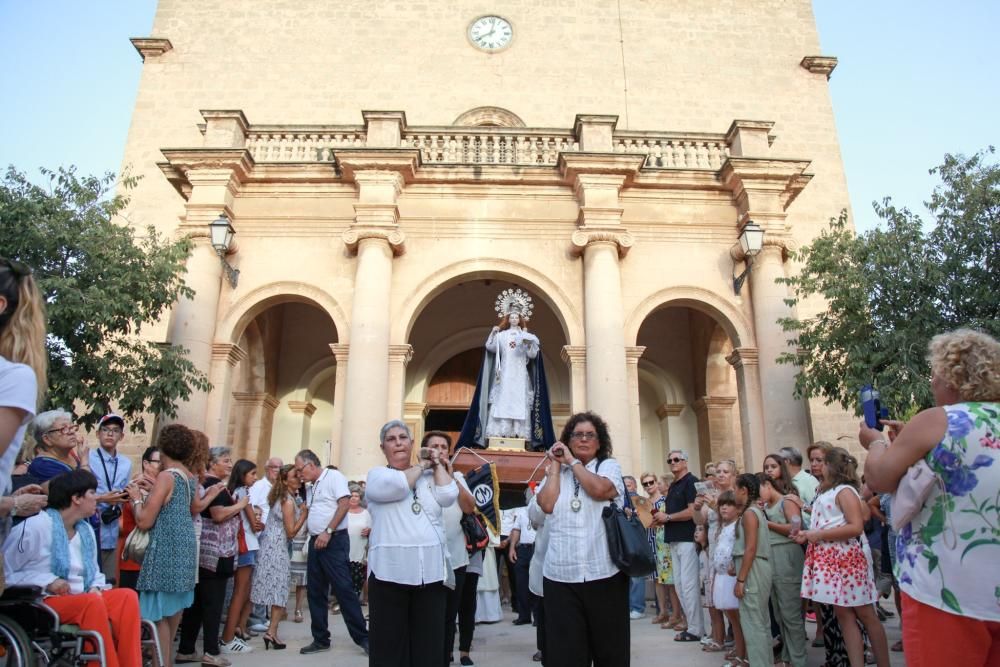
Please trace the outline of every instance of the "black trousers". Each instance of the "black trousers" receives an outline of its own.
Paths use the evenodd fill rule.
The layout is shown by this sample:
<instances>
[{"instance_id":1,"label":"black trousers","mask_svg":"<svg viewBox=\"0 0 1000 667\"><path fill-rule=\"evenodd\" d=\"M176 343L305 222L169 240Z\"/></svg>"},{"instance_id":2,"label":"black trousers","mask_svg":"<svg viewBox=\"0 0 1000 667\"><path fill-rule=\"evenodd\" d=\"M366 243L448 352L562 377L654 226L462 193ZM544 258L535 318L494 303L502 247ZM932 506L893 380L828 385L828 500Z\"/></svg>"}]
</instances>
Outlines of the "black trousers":
<instances>
[{"instance_id":1,"label":"black trousers","mask_svg":"<svg viewBox=\"0 0 1000 667\"><path fill-rule=\"evenodd\" d=\"M475 619L478 599L477 593L479 574L473 573L467 571L462 589L459 610L459 651L469 653L471 649L475 628Z\"/></svg>"},{"instance_id":2,"label":"black trousers","mask_svg":"<svg viewBox=\"0 0 1000 667\"><path fill-rule=\"evenodd\" d=\"M536 609L536 649L542 653L542 664L544 665L546 661L545 659L546 631L545 613L544 608L543 599L539 599L539 603Z\"/></svg>"},{"instance_id":3,"label":"black trousers","mask_svg":"<svg viewBox=\"0 0 1000 667\"><path fill-rule=\"evenodd\" d=\"M179 628L179 640L178 652L188 654L195 653L196 642L199 632L203 632L203 652L213 655L219 655L219 635L227 584L230 576L218 576L213 572L199 568L199 580L195 588L193 604L183 612Z\"/></svg>"},{"instance_id":4,"label":"black trousers","mask_svg":"<svg viewBox=\"0 0 1000 667\"><path fill-rule=\"evenodd\" d=\"M514 573L516 580L516 585L518 620L528 622L532 621L533 615L537 621L537 609L539 601L538 597L530 591L529 582L529 569L534 550L534 544L517 544L516 549L517 560L514 564Z\"/></svg>"},{"instance_id":5,"label":"black trousers","mask_svg":"<svg viewBox=\"0 0 1000 667\"><path fill-rule=\"evenodd\" d=\"M513 566L508 557L508 549L503 549L495 548L495 552L497 564L497 569L498 579L502 579L502 570L506 567L510 591L510 602L512 611L520 613L518 607L517 582ZM502 585L501 587L501 598L502 596Z\"/></svg>"},{"instance_id":6,"label":"black trousers","mask_svg":"<svg viewBox=\"0 0 1000 667\"><path fill-rule=\"evenodd\" d=\"M546 665L550 667L580 667L592 664L596 667L627 667L630 663L630 636L628 600L629 578L621 572L609 578L579 583L565 583L544 579L544 591L546 648L544 652Z\"/></svg>"},{"instance_id":7,"label":"black trousers","mask_svg":"<svg viewBox=\"0 0 1000 667\"><path fill-rule=\"evenodd\" d=\"M445 636L445 614L447 602L447 588L440 582L420 586L406 585L378 580L372 573L368 580L370 619L369 641L370 651L369 667L440 667Z\"/></svg>"},{"instance_id":8,"label":"black trousers","mask_svg":"<svg viewBox=\"0 0 1000 667\"><path fill-rule=\"evenodd\" d=\"M455 582L455 589L446 589L445 634L443 660L443 665L447 666L451 661L457 627L457 622L466 576L466 566L454 570Z\"/></svg>"}]
</instances>

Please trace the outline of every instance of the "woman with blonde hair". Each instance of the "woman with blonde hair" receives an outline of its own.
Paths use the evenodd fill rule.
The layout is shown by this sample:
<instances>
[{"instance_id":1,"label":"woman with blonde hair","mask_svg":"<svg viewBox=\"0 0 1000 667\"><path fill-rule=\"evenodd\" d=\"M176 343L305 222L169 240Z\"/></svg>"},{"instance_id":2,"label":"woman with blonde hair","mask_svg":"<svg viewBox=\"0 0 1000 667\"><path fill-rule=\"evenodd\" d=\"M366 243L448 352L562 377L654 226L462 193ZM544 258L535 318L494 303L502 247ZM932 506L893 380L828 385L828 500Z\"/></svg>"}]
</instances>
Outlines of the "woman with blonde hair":
<instances>
[{"instance_id":1,"label":"woman with blonde hair","mask_svg":"<svg viewBox=\"0 0 1000 667\"><path fill-rule=\"evenodd\" d=\"M31 516L45 506L46 500L40 487L32 484L21 488L13 495L8 496L11 490L11 475L22 444L27 426L34 416L46 388L47 356L45 345L46 330L43 300L29 267L13 260L0 257L0 491L4 497L0 499L0 541L9 531L11 516Z\"/></svg>"},{"instance_id":2,"label":"woman with blonde hair","mask_svg":"<svg viewBox=\"0 0 1000 667\"><path fill-rule=\"evenodd\" d=\"M896 544L899 585L902 593L903 644L908 665L918 666L946 664L983 665L1000 663L1000 607L997 603L1000 580L997 558L997 510L995 500L1000 493L1000 342L983 332L961 329L934 337L928 346L932 390L936 406L920 412L905 424L885 421L896 433L890 444L882 433L862 423L858 440L869 451L865 466L866 482L872 490L898 494L892 506L894 521L911 517L898 531ZM920 503L918 494L905 492L903 481L911 467L921 463L933 473L933 484Z\"/></svg>"},{"instance_id":3,"label":"woman with blonde hair","mask_svg":"<svg viewBox=\"0 0 1000 667\"><path fill-rule=\"evenodd\" d=\"M708 561L713 563L716 546L722 526L721 518L718 509L718 499L723 492L734 492L738 469L735 461L731 459L723 459L714 464L715 471L713 481L714 489L695 497L693 519L697 525L705 525L708 542ZM714 577L709 577L706 583L705 598L708 603L711 626L710 637L703 642L703 650L707 652L719 652L724 650L725 620L723 612L714 606L713 597Z\"/></svg>"}]
</instances>

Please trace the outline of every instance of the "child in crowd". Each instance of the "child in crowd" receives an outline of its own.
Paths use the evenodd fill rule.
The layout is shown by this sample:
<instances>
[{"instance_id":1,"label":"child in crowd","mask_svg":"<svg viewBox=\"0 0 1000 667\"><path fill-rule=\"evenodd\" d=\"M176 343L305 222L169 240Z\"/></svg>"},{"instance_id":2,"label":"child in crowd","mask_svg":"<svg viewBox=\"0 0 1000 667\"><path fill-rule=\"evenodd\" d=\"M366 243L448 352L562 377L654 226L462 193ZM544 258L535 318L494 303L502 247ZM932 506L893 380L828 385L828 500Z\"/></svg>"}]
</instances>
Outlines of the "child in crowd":
<instances>
[{"instance_id":1,"label":"child in crowd","mask_svg":"<svg viewBox=\"0 0 1000 667\"><path fill-rule=\"evenodd\" d=\"M789 663L794 667L806 667L807 661L806 636L800 596L804 559L803 550L792 539L801 528L801 501L797 496L783 494L771 478L762 472L758 476L760 480L760 497L764 504L764 512L769 532L773 578L771 590L771 603L780 628L783 646L780 667L786 667Z\"/></svg>"},{"instance_id":2,"label":"child in crowd","mask_svg":"<svg viewBox=\"0 0 1000 667\"><path fill-rule=\"evenodd\" d=\"M823 480L813 504L811 530L799 531L794 540L800 544L808 543L800 595L819 603L833 605L852 667L861 667L865 664L863 639L858 620L869 636L878 667L889 667L889 657L885 631L876 614L874 604L877 598L869 548L863 532L864 521L856 459L842 448L831 448L826 454L823 466Z\"/></svg>"},{"instance_id":3,"label":"child in crowd","mask_svg":"<svg viewBox=\"0 0 1000 667\"><path fill-rule=\"evenodd\" d=\"M736 506L736 499L732 491L724 491L717 499L718 512L720 516L720 528L713 557L712 570L714 574L713 593L713 606L722 611L729 621L733 631L734 641L733 651L726 656L731 660L745 659L746 649L739 621L739 601L734 592L736 583L735 570L733 564L732 552L735 541L735 528L739 512ZM733 665L740 664L734 661Z\"/></svg>"},{"instance_id":4,"label":"child in crowd","mask_svg":"<svg viewBox=\"0 0 1000 667\"><path fill-rule=\"evenodd\" d=\"M746 646L746 659L735 664L753 667L770 667L773 662L772 644L768 606L773 577L770 559L771 553L766 519L758 504L760 497L760 484L756 474L746 473L737 477L735 494L737 503L741 508L740 520L737 525L733 557L737 574L735 594L739 601L740 621Z\"/></svg>"},{"instance_id":5,"label":"child in crowd","mask_svg":"<svg viewBox=\"0 0 1000 667\"><path fill-rule=\"evenodd\" d=\"M699 560L700 591L701 595L702 607L707 609L710 605L711 601L711 590L712 578L709 560L709 552L707 530L707 526L703 524L695 526L694 539ZM703 647L710 637L707 635L702 640Z\"/></svg>"}]
</instances>

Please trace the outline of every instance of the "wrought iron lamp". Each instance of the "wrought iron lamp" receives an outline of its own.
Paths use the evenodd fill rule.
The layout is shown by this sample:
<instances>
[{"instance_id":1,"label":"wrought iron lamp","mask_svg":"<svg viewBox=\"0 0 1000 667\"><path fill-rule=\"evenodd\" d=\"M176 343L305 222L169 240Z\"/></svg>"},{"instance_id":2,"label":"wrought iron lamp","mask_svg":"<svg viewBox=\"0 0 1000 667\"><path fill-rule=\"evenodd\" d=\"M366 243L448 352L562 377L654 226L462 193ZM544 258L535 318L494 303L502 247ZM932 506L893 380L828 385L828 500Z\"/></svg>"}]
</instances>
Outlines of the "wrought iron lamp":
<instances>
[{"instance_id":1,"label":"wrought iron lamp","mask_svg":"<svg viewBox=\"0 0 1000 667\"><path fill-rule=\"evenodd\" d=\"M224 214L220 214L218 218L209 224L211 244L219 257L231 288L236 288L240 271L231 266L226 259L226 255L230 250L235 235L235 231L229 219Z\"/></svg>"},{"instance_id":2,"label":"wrought iron lamp","mask_svg":"<svg viewBox=\"0 0 1000 667\"><path fill-rule=\"evenodd\" d=\"M734 258L733 275L733 287L735 294L739 295L742 287L751 270L753 259L762 249L764 230L751 220L744 225L739 236L739 243L746 269L738 276L735 275L736 258Z\"/></svg>"}]
</instances>

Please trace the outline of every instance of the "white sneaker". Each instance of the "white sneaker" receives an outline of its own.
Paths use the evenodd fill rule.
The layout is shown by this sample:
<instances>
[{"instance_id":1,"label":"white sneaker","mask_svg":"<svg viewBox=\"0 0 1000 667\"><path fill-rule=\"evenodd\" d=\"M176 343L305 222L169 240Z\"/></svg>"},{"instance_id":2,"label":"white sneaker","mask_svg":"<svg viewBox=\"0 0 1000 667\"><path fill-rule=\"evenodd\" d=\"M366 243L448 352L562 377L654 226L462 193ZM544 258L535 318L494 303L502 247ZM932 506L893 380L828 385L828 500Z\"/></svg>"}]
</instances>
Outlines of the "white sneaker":
<instances>
[{"instance_id":1,"label":"white sneaker","mask_svg":"<svg viewBox=\"0 0 1000 667\"><path fill-rule=\"evenodd\" d=\"M269 629L269 625L265 623L253 623L248 628L249 631L260 633L266 633Z\"/></svg>"},{"instance_id":2,"label":"white sneaker","mask_svg":"<svg viewBox=\"0 0 1000 667\"><path fill-rule=\"evenodd\" d=\"M630 620L637 620L645 617L645 613L638 611L630 611L629 618L630 616Z\"/></svg>"},{"instance_id":3,"label":"white sneaker","mask_svg":"<svg viewBox=\"0 0 1000 667\"><path fill-rule=\"evenodd\" d=\"M234 637L232 641L228 642L220 642L220 653L227 654L248 653L253 652L253 648L237 637Z\"/></svg>"}]
</instances>

